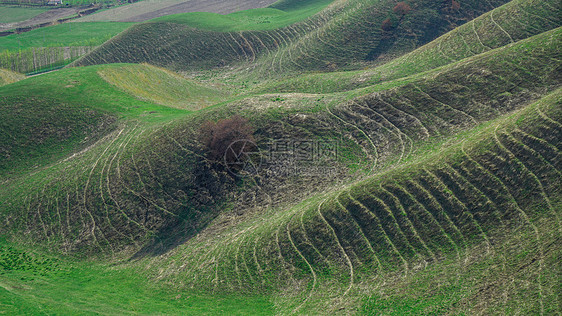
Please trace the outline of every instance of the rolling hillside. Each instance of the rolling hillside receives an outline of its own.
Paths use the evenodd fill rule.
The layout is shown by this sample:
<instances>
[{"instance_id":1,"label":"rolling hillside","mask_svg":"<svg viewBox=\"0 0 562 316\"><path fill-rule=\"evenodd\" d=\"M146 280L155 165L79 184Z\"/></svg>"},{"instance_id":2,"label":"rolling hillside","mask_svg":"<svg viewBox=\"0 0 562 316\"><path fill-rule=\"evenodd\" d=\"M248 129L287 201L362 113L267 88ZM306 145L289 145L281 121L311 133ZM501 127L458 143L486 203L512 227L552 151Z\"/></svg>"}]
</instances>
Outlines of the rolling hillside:
<instances>
[{"instance_id":1,"label":"rolling hillside","mask_svg":"<svg viewBox=\"0 0 562 316\"><path fill-rule=\"evenodd\" d=\"M0 184L0 299L0 313L115 314L319 314L418 315L526 314L557 315L561 311L562 201L562 51L561 4L553 0L473 1L408 1L408 9L394 1L347 0L327 1L282 0L266 8L220 16L208 13L170 15L133 26L67 68L27 79L1 70L0 78L13 78L0 83ZM209 126L224 126L212 136L237 134L224 127L228 119L247 124L258 168L234 172L226 155L217 160L205 140Z\"/></svg>"},{"instance_id":2,"label":"rolling hillside","mask_svg":"<svg viewBox=\"0 0 562 316\"><path fill-rule=\"evenodd\" d=\"M443 35L437 39L418 49L368 71L363 70L359 71L335 72L329 75L321 74L300 75L294 78L286 79L266 85L259 91L268 92L285 92L324 93L356 89L360 87L366 87L420 73L470 57L550 30L561 25L562 7L558 1L539 1L515 0L489 12Z\"/></svg>"},{"instance_id":3,"label":"rolling hillside","mask_svg":"<svg viewBox=\"0 0 562 316\"><path fill-rule=\"evenodd\" d=\"M464 1L462 9L452 15L448 13L448 4L434 1L412 1L411 8L418 8L403 16L396 15L393 11L394 1L378 1L354 0L350 1L335 1L325 9L298 23L268 31L236 30L239 32L221 32L191 27L179 18L166 18L163 22L153 21L138 25L108 42L92 53L79 60L75 65L87 65L120 62L146 62L175 70L210 68L234 64L238 62L254 64L263 69L253 71L254 75L262 73L283 73L292 71L331 70L394 55L399 55L430 41L439 35L453 28L457 24L477 16L508 1ZM381 30L381 23L389 17L401 22L386 33ZM289 2L287 6L280 6L281 10L288 10L298 2ZM327 1L316 0L322 3Z\"/></svg>"}]
</instances>

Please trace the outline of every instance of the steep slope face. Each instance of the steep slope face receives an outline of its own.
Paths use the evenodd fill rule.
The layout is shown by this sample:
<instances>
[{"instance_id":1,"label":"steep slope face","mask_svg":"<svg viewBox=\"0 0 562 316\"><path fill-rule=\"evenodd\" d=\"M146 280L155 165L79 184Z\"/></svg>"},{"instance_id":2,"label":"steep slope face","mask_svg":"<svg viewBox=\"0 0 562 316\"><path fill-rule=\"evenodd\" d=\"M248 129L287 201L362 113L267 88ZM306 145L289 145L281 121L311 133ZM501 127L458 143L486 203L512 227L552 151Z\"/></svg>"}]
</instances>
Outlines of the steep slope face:
<instances>
[{"instance_id":1,"label":"steep slope face","mask_svg":"<svg viewBox=\"0 0 562 316\"><path fill-rule=\"evenodd\" d=\"M112 253L130 247L138 250L150 239L165 249L196 234L228 206L241 214L265 206L280 206L297 201L311 192L328 188L336 181L352 176L346 165L355 163L371 172L379 172L420 152L415 148L447 139L451 136L518 108L561 84L558 72L560 28L520 42L506 46L429 73L402 86L382 93L371 94L346 101L352 95L314 96L286 96L287 100L265 96L252 97L233 102L228 106L193 114L187 119L165 124L145 124L138 118L124 122L87 152L23 179L6 184L0 193L9 203L4 206L5 220L17 231L28 231L28 238L72 250ZM226 170L217 169L207 160L198 140L198 129L202 121L232 115L241 114L251 119L261 146L266 147L268 141L282 139L317 139L340 140L348 156L336 162L336 173L326 173L309 177L279 176L273 168L288 168L283 165L264 166L264 173L247 180L242 192L238 192L240 181ZM69 210L59 214L56 210Z\"/></svg>"},{"instance_id":2,"label":"steep slope face","mask_svg":"<svg viewBox=\"0 0 562 316\"><path fill-rule=\"evenodd\" d=\"M562 26L562 4L555 0L514 0L485 14L457 28L422 47L382 65L366 71L333 72L328 74L315 74L301 75L278 82L270 83L258 88L260 92L288 92L325 93L350 90L382 83L420 73L470 57L556 28Z\"/></svg>"},{"instance_id":3,"label":"steep slope face","mask_svg":"<svg viewBox=\"0 0 562 316\"><path fill-rule=\"evenodd\" d=\"M562 90L557 90L540 101L492 122L476 132L468 133L448 149L361 182L318 195L284 211L255 214L236 224L222 225L179 247L168 256L153 260L148 270L170 283L182 283L187 288L207 289L216 292L263 291L283 289L284 312L321 312L341 310L352 311L358 297L372 294L376 297L365 306L365 311L385 309L379 302L406 299L412 302L425 296L434 301L436 292L447 296L442 303L420 306L418 312L434 313L447 311L453 313L473 312L492 313L512 312L549 314L558 311L560 265L555 262L560 252L560 234L562 230L561 168ZM410 291L405 299L397 289L409 285L420 289L417 277L427 286L436 275L434 294ZM392 294L382 300L384 293Z\"/></svg>"},{"instance_id":4,"label":"steep slope face","mask_svg":"<svg viewBox=\"0 0 562 316\"><path fill-rule=\"evenodd\" d=\"M118 62L149 63L176 70L213 68L240 63L261 66L260 74L265 75L289 71L316 70L328 70L376 59L384 55L402 54L426 43L462 23L507 2L502 0L488 1L464 1L461 7L452 11L450 3L422 0L410 1L411 10L407 14L395 13L393 9L396 3L392 1L350 0L335 2L321 12L303 21L287 27L269 31L216 32L194 29L188 26L174 23L147 23L136 26L105 44L91 54L78 61L75 65L87 65ZM386 31L381 30L381 23L388 18L394 21L394 26Z\"/></svg>"}]
</instances>

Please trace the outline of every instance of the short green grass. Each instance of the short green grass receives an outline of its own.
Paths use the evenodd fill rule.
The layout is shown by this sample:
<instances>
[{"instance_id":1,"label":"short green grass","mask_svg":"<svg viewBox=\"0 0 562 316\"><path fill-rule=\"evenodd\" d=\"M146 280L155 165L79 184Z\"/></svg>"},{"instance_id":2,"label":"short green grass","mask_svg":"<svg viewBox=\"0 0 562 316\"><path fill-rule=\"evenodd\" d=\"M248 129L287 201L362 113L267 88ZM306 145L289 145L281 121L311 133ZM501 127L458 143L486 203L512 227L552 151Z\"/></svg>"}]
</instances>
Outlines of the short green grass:
<instances>
[{"instance_id":1,"label":"short green grass","mask_svg":"<svg viewBox=\"0 0 562 316\"><path fill-rule=\"evenodd\" d=\"M394 72L404 79L368 82L366 88L330 94L296 94L236 95L229 100L196 112L182 104L182 96L223 100L222 89L188 81L182 88L182 77L152 66L119 64L68 69L0 87L0 93L7 98L1 110L8 115L0 145L22 145L10 154L20 159L7 166L21 173L19 178L6 180L0 190L6 212L0 212L2 222L14 224L5 232L13 242L34 243L34 247L0 242L0 284L0 310L10 313L115 314L264 314L297 312L304 314L506 314L555 313L560 306L560 177L561 89L556 71L560 57L558 48L562 30L557 29L419 74L410 64ZM262 138L288 137L341 139L343 145L356 144L340 152L352 171L367 171L369 178L337 178L338 183L300 183L292 189L303 191L306 185L323 192L268 208L258 194L249 197L249 203L264 206L254 212L230 212L230 207L217 206L224 216L162 256L152 253L137 260L119 261L130 255L112 251L129 242L112 231L145 242L130 226L129 216L149 221L155 217L163 222L194 213L181 213L197 199L210 198L205 189L214 185L211 175L202 187L191 186L191 174L202 170L193 157L198 154L196 134L200 123L236 114L248 117ZM60 140L59 126L85 130L104 114L128 127L122 134L112 133L82 155L70 160L63 159L82 147L80 135ZM113 258L50 257L32 248L44 245L57 249L76 246L76 255L90 255L92 248ZM348 73L321 76L327 81L309 88L314 92L333 92ZM267 178L240 182L230 193L269 183ZM417 55L424 71L441 65L436 60ZM264 192L279 200L294 193L273 189ZM165 239L167 231L157 231L157 238ZM281 1L279 9L296 1ZM188 223L199 226L198 216ZM370 72L348 74L368 77ZM36 130L20 126L54 128ZM50 164L47 168L28 168Z\"/></svg>"},{"instance_id":2,"label":"short green grass","mask_svg":"<svg viewBox=\"0 0 562 316\"><path fill-rule=\"evenodd\" d=\"M175 108L193 110L197 110L224 101L227 93L218 89L200 84L184 78L167 70L145 64L141 65L128 64L121 67L107 67L99 70L98 74L108 82L114 85L123 91L139 99Z\"/></svg>"},{"instance_id":3,"label":"short green grass","mask_svg":"<svg viewBox=\"0 0 562 316\"><path fill-rule=\"evenodd\" d=\"M63 46L94 46L99 45L134 24L135 23L113 22L85 22L83 23L68 23L36 29L28 32L0 37L0 51L7 50L22 50L34 47Z\"/></svg>"},{"instance_id":4,"label":"short green grass","mask_svg":"<svg viewBox=\"0 0 562 316\"><path fill-rule=\"evenodd\" d=\"M84 259L76 259L46 255L40 251L20 248L1 240L0 245L0 313L9 314L40 314L46 311L57 311L57 313L78 315L89 314L126 314L131 313L187 315L270 315L274 313L274 306L270 298L265 295L246 296L242 295L214 295L204 294L197 291L184 291L173 285L162 287L155 284L121 263L113 264L100 264Z\"/></svg>"},{"instance_id":5,"label":"short green grass","mask_svg":"<svg viewBox=\"0 0 562 316\"><path fill-rule=\"evenodd\" d=\"M280 28L303 20L320 11L334 0L315 0L313 1L304 1L301 3L291 3L288 5L279 5L277 9L274 5L268 8L246 10L225 15L210 13L187 13L171 15L151 20L148 22L164 22L185 24L192 27L201 29L224 32L252 30L270 30Z\"/></svg>"},{"instance_id":6,"label":"short green grass","mask_svg":"<svg viewBox=\"0 0 562 316\"><path fill-rule=\"evenodd\" d=\"M22 7L17 6L5 5L0 5L0 23L11 23L23 21L34 17L50 9L46 8Z\"/></svg>"}]
</instances>

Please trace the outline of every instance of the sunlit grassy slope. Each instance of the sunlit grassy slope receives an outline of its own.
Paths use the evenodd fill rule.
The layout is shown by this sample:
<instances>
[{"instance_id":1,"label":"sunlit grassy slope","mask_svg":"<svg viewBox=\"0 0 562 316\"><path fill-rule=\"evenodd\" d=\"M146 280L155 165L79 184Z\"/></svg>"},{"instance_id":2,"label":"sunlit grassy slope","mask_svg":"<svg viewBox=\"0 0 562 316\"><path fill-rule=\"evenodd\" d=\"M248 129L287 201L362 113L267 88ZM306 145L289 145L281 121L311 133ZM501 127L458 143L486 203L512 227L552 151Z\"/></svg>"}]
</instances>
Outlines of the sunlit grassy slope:
<instances>
[{"instance_id":1,"label":"sunlit grassy slope","mask_svg":"<svg viewBox=\"0 0 562 316\"><path fill-rule=\"evenodd\" d=\"M120 120L137 119L146 122L156 122L187 113L186 111L202 108L222 99L226 94L215 88L205 87L170 72L146 65L112 65L94 67L86 69L70 69L30 78L0 88L1 95L0 104L4 119L0 122L3 132L0 136L3 158L0 163L0 174L4 175L23 169L55 161L75 150L87 147L111 130L116 128L116 122Z\"/></svg>"},{"instance_id":2,"label":"sunlit grassy slope","mask_svg":"<svg viewBox=\"0 0 562 316\"><path fill-rule=\"evenodd\" d=\"M260 315L271 315L274 311L274 307L267 297L258 295L250 298L246 296L186 294L173 287L163 288L147 282L146 278L130 270L116 269L110 265L91 262L83 262L57 256L47 255L42 251L29 248L23 248L7 243L3 240L0 245L0 311L10 315L39 314L56 311L55 313L80 315L87 314L100 314L159 313L182 315L207 315L220 314L241 315L245 314Z\"/></svg>"},{"instance_id":3,"label":"sunlit grassy slope","mask_svg":"<svg viewBox=\"0 0 562 316\"><path fill-rule=\"evenodd\" d=\"M123 91L139 99L175 108L191 110L196 110L224 101L227 94L219 89L204 86L201 84L190 81L174 73L148 65L125 65L121 67L107 67L98 71L98 74L109 83L117 87Z\"/></svg>"},{"instance_id":4,"label":"sunlit grassy slope","mask_svg":"<svg viewBox=\"0 0 562 316\"><path fill-rule=\"evenodd\" d=\"M562 237L562 96L560 70L562 29L557 14L561 5L552 1L516 0L465 24L470 16L504 2L462 2L463 12L440 11L438 21L464 24L443 36L450 26L438 26L440 38L414 50L420 42L398 32L389 51L412 52L376 67L359 58L373 42L364 41L393 7L393 2L337 1L308 20L271 32L219 32L196 30L177 23L140 23L77 64L126 60L145 61L183 71L181 75L147 64L119 64L76 67L23 80L0 87L2 169L0 180L0 284L0 311L14 313L47 313L286 314L533 314L552 315L560 312ZM254 129L254 137L265 158L258 174L240 178L208 158L200 139L200 125L235 115L246 117ZM280 157L268 155L278 140L336 143L336 156L292 162L290 150ZM370 66L362 71L314 74L307 77L311 82L283 77L293 70L311 71L324 62L310 63L316 57ZM206 64L235 55L216 55L221 45L246 57L231 66L208 70ZM414 0L410 24L444 4ZM262 55L251 45L268 36L272 38ZM299 2L277 2L279 9ZM346 37L362 29L366 34ZM339 46L342 37L351 45ZM397 28L406 32L409 23ZM220 42L208 41L222 35Z\"/></svg>"},{"instance_id":5,"label":"sunlit grassy slope","mask_svg":"<svg viewBox=\"0 0 562 316\"><path fill-rule=\"evenodd\" d=\"M25 77L24 75L13 72L8 70L2 69L0 69L0 86L8 84L24 79Z\"/></svg>"}]
</instances>

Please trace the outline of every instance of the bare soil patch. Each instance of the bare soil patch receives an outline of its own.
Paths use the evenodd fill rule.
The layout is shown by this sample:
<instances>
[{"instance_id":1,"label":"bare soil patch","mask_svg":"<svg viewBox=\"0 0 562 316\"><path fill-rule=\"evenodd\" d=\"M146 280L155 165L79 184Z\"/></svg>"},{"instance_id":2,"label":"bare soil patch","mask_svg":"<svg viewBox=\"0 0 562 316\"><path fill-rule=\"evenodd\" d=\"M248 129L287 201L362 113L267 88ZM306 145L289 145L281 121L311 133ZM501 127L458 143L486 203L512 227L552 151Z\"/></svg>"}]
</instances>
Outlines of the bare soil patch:
<instances>
[{"instance_id":1,"label":"bare soil patch","mask_svg":"<svg viewBox=\"0 0 562 316\"><path fill-rule=\"evenodd\" d=\"M234 0L230 1L218 0L168 0L160 1L146 0L100 12L77 20L77 22L102 21L131 22L141 22L166 15L190 12L210 12L222 14L226 14L238 11L265 7L277 1L275 0Z\"/></svg>"}]
</instances>

